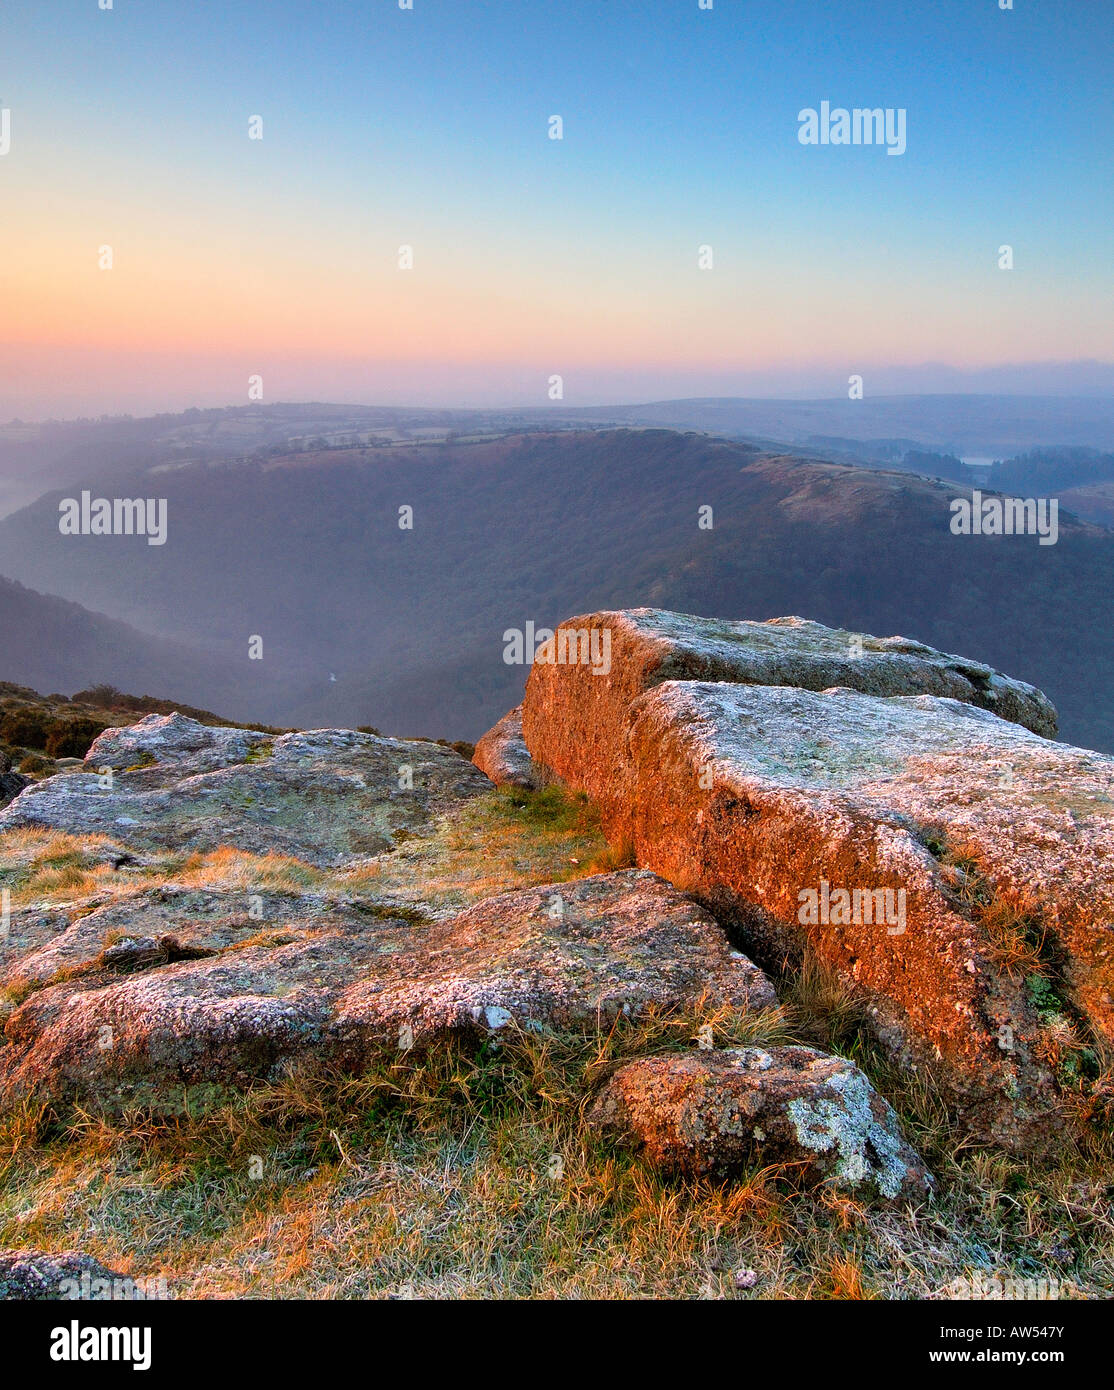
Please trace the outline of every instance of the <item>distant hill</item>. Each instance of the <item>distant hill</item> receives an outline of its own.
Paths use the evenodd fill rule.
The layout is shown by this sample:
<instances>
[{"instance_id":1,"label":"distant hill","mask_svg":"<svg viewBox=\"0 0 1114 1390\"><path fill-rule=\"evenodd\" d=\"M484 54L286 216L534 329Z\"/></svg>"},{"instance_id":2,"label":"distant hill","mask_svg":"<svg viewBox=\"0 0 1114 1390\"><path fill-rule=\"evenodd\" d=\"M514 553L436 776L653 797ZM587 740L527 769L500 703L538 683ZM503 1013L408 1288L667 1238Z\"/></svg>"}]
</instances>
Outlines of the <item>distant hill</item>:
<instances>
[{"instance_id":1,"label":"distant hill","mask_svg":"<svg viewBox=\"0 0 1114 1390\"><path fill-rule=\"evenodd\" d=\"M224 679L216 659L209 653L145 634L124 623L57 596L37 592L0 576L0 676L7 682L41 691L72 695L75 691L98 685L113 687L119 684L158 696L176 695L179 700L193 700L203 691L233 695L232 684ZM0 681L0 693L12 694Z\"/></svg>"},{"instance_id":2,"label":"distant hill","mask_svg":"<svg viewBox=\"0 0 1114 1390\"><path fill-rule=\"evenodd\" d=\"M714 432L728 436L776 440L798 447L814 440L833 439L840 445L871 441L884 447L899 444L903 450L921 447L945 452L1002 457L1043 446L1084 446L1108 450L1114 448L1114 395L1064 396L973 394L871 395L868 381L863 400L843 398L805 400L729 398L682 399L580 412L580 417Z\"/></svg>"},{"instance_id":3,"label":"distant hill","mask_svg":"<svg viewBox=\"0 0 1114 1390\"><path fill-rule=\"evenodd\" d=\"M1114 479L1107 481L1070 488L1059 493L1061 506L1069 509L1085 519L1110 529L1114 529Z\"/></svg>"},{"instance_id":4,"label":"distant hill","mask_svg":"<svg viewBox=\"0 0 1114 1390\"><path fill-rule=\"evenodd\" d=\"M314 402L257 403L135 418L127 415L74 420L0 424L0 517L32 502L46 490L91 478L104 479L152 466L171 466L369 444L408 448L417 444L563 429L649 427L705 431L770 447L900 466L905 453L916 450L1004 458L1029 450L1075 446L1114 451L1114 396L1110 368L1100 368L1089 395L1016 394L1017 387L999 387L999 394L962 392L910 395L876 395L868 377L864 400L851 401L844 395L809 400L750 397L708 397L584 407L560 405L493 409L410 408ZM1046 372L1046 386L1053 391L1056 372Z\"/></svg>"},{"instance_id":5,"label":"distant hill","mask_svg":"<svg viewBox=\"0 0 1114 1390\"><path fill-rule=\"evenodd\" d=\"M99 678L281 725L372 724L392 734L475 738L520 697L527 668L504 663L503 632L608 607L651 605L715 616L763 618L791 613L879 635L901 634L980 659L1044 688L1060 708L1065 739L1114 749L1114 655L1108 617L1114 582L1114 535L1061 514L1059 544L1045 548L1030 537L953 536L948 503L963 485L777 453L696 433L622 429L539 434L411 447L333 449L179 468L112 481L120 495L167 498L168 542L150 547L141 538L60 536L57 492L0 522L0 563L23 581L113 614L161 642L204 654L191 670L157 681L118 669L108 636L89 643L83 685ZM41 640L24 635L24 659L44 662L49 674L0 673L42 688L67 688L50 666L60 641L45 632ZM399 507L413 507L413 530L399 529ZM263 638L263 660L248 659L252 635ZM713 529L699 529L699 508L712 507ZM117 639L139 661L134 632Z\"/></svg>"}]
</instances>

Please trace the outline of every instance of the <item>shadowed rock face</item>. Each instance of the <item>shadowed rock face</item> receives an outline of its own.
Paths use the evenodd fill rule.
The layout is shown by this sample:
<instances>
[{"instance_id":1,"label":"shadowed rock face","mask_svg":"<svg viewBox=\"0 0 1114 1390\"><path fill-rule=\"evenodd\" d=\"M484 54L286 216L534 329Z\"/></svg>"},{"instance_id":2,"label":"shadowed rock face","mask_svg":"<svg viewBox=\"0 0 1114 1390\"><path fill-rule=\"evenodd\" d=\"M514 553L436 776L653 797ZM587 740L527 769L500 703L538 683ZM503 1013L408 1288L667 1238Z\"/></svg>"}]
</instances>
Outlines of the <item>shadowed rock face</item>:
<instances>
[{"instance_id":1,"label":"shadowed rock face","mask_svg":"<svg viewBox=\"0 0 1114 1390\"><path fill-rule=\"evenodd\" d=\"M706 901L762 962L792 959L807 945L866 995L877 1035L900 1062L932 1072L975 1137L1020 1148L1038 1148L1054 1139L1062 1123L1059 1102L1065 1049L1077 1057L1091 1035L1114 1038L1114 759L1049 741L970 702L930 695L881 697L842 687L822 691L721 681L659 680L671 647L654 666L644 639L613 638L610 677L576 666L536 665L528 685L524 726L533 755L600 801L609 838L631 842L639 862ZM785 668L786 677L822 669L830 638L822 636L817 661ZM957 659L944 658L941 680L952 680ZM1003 698L1016 713L1025 700L1012 692ZM1013 684L995 676L990 688L1010 692ZM793 620L794 643L808 634ZM899 684L912 677L898 665Z\"/></svg>"},{"instance_id":2,"label":"shadowed rock face","mask_svg":"<svg viewBox=\"0 0 1114 1390\"><path fill-rule=\"evenodd\" d=\"M22 791L29 783L30 779L12 770L11 759L7 754L0 752L0 808L5 805Z\"/></svg>"},{"instance_id":3,"label":"shadowed rock face","mask_svg":"<svg viewBox=\"0 0 1114 1390\"><path fill-rule=\"evenodd\" d=\"M528 751L522 733L522 706L519 705L502 718L477 742L472 761L495 785L512 785L527 789L538 789L544 782Z\"/></svg>"},{"instance_id":4,"label":"shadowed rock face","mask_svg":"<svg viewBox=\"0 0 1114 1390\"><path fill-rule=\"evenodd\" d=\"M776 996L759 970L733 949L709 913L648 872L629 871L500 895L446 921L399 915L373 901L344 896L267 894L267 921L245 921L243 894L156 889L88 915L9 969L12 981L41 985L8 1017L0 1060L0 1097L9 1100L21 1095L91 1096L110 1104L128 1097L156 1104L178 1085L237 1085L272 1076L298 1056L358 1067L375 1047L421 1045L446 1034L483 1035L511 1025L542 1028L638 1015L650 1006L671 1009L707 1002L744 1008L774 1007ZM133 934L105 950L105 939L131 927ZM46 972L57 964L67 975L55 984Z\"/></svg>"},{"instance_id":5,"label":"shadowed rock face","mask_svg":"<svg viewBox=\"0 0 1114 1390\"><path fill-rule=\"evenodd\" d=\"M934 1184L921 1161L904 1140L895 1113L853 1063L803 1046L753 1047L643 1058L622 1066L613 1074L593 1105L588 1118L600 1131L644 1148L651 1160L667 1171L727 1176L751 1164L790 1163L805 1181L827 1180L840 1187L893 1199L926 1197Z\"/></svg>"},{"instance_id":6,"label":"shadowed rock face","mask_svg":"<svg viewBox=\"0 0 1114 1390\"><path fill-rule=\"evenodd\" d=\"M344 730L318 730L275 737L232 728L211 728L177 714L149 716L130 728L106 730L89 749L84 772L52 777L29 787L0 814L0 830L34 826L65 830L75 834L104 834L142 850L181 848L204 851L228 844L258 854L272 852L295 856L315 865L329 865L392 848L400 834L414 834L444 810L490 788L481 773L451 750L429 743L400 741Z\"/></svg>"},{"instance_id":7,"label":"shadowed rock face","mask_svg":"<svg viewBox=\"0 0 1114 1390\"><path fill-rule=\"evenodd\" d=\"M885 639L834 629L793 616L762 622L717 620L642 608L596 613L562 622L553 641L542 648L528 678L522 718L525 741L532 758L597 799L614 794L622 772L620 754L631 703L646 690L669 680L697 680L821 690L840 685L878 696L932 694L971 703L1050 738L1057 732L1056 710L1036 687L1009 678L982 664L947 654L897 636ZM567 657L592 641L561 650L562 632L591 632L610 633L610 670L600 675L589 661L568 662Z\"/></svg>"}]
</instances>

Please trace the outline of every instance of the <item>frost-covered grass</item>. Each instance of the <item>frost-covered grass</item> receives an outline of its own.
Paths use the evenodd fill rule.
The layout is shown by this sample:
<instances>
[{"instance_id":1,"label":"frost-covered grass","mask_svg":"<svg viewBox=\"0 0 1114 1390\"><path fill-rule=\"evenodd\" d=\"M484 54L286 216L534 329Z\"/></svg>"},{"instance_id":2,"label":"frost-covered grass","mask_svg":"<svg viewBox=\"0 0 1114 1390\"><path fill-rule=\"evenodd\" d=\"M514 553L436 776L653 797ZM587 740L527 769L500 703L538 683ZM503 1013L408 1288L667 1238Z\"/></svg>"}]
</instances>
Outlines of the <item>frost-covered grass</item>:
<instances>
[{"instance_id":1,"label":"frost-covered grass","mask_svg":"<svg viewBox=\"0 0 1114 1390\"><path fill-rule=\"evenodd\" d=\"M955 1147L945 1122L933 1135L907 1110L905 1124L934 1167L940 1190L935 1201L908 1207L869 1207L830 1187L801 1191L788 1170L755 1168L726 1183L660 1177L642 1159L600 1141L583 1123L584 1102L610 1068L627 1056L690 1046L701 1017L650 1020L615 1032L544 1039L522 1034L472 1052L453 1047L422 1058L394 1054L356 1078L303 1073L224 1101L183 1095L179 1114L104 1117L85 1112L26 1112L7 1118L0 1164L0 1246L83 1248L122 1273L165 1278L179 1297L945 1298L951 1281L976 1275L1052 1280L1079 1296L1108 1297L1114 1285L1114 1230L1109 1191L1109 1154L1099 1147L1049 1168ZM721 1016L712 1020L717 1043L779 1041L799 1031L783 1015Z\"/></svg>"},{"instance_id":2,"label":"frost-covered grass","mask_svg":"<svg viewBox=\"0 0 1114 1390\"><path fill-rule=\"evenodd\" d=\"M869 1039L861 1001L829 971L808 957L777 981L783 1007L773 1012L648 1018L601 1032L547 1036L508 1032L499 1046L448 1046L424 1056L391 1052L357 1076L322 1075L306 1069L236 1095L200 1088L121 1115L25 1107L0 1120L0 1247L85 1250L122 1274L165 1278L180 1297L943 1298L954 1280L977 1275L1053 1281L1088 1298L1114 1294L1114 1142L1094 1126L1081 1146L1049 1166L971 1148L926 1079L891 1069ZM604 1143L585 1124L586 1107L609 1070L627 1057L692 1046L699 1025L708 1022L717 1046L800 1041L854 1058L896 1108L908 1138L937 1176L936 1200L906 1207L867 1205L829 1186L804 1191L787 1168L751 1169L726 1182L661 1177L642 1157ZM144 855L138 865L114 869L112 841L21 829L0 841L0 867L16 902L64 901L131 893L165 880L193 889L342 892L449 912L497 892L613 868L592 805L551 787L542 793L491 792L394 852L332 870L232 849Z\"/></svg>"}]
</instances>

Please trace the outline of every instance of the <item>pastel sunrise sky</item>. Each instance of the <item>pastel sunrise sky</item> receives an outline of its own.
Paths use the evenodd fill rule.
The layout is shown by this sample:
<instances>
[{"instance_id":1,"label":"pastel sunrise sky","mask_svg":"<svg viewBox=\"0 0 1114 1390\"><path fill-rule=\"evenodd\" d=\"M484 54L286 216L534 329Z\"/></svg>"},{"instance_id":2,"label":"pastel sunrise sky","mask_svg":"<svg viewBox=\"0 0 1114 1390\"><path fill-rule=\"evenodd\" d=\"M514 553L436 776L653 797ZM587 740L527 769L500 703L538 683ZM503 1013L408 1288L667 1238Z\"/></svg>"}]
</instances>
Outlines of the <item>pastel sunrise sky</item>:
<instances>
[{"instance_id":1,"label":"pastel sunrise sky","mask_svg":"<svg viewBox=\"0 0 1114 1390\"><path fill-rule=\"evenodd\" d=\"M549 375L563 375L566 406L687 395L842 395L853 371L882 389L976 389L978 370L1010 364L1114 362L1110 132L1114 11L1105 0L1018 0L1004 13L996 0L769 0L645 0L414 0L410 11L393 0L118 0L105 12L92 0L5 0L0 26L0 98L11 142L0 160L0 419L246 403L248 376L262 373L266 399L544 406ZM830 104L907 110L907 151L800 144L798 111ZM999 270L999 245L1013 245L1015 269ZM398 269L400 245L413 246L414 269ZM563 117L564 140L548 138L550 116ZM714 269L698 269L699 247L712 247ZM262 116L263 139L247 138L253 115ZM112 246L113 269L98 268L103 245Z\"/></svg>"}]
</instances>

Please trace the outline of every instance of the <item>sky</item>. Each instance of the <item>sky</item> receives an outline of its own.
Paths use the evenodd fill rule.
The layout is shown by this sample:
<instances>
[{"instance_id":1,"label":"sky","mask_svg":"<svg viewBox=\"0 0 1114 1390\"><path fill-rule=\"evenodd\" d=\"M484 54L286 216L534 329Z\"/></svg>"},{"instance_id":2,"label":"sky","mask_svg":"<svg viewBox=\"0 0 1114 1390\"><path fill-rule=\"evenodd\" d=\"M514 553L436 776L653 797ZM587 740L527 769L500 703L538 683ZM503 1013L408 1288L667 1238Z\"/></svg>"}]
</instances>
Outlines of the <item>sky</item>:
<instances>
[{"instance_id":1,"label":"sky","mask_svg":"<svg viewBox=\"0 0 1114 1390\"><path fill-rule=\"evenodd\" d=\"M5 0L0 15L0 107L8 126L0 168L0 420L246 403L251 377L262 377L263 399L412 404L545 406L560 376L564 406L698 395L846 395L852 373L871 391L958 389L1113 390L1114 334L1109 97L1114 87L1114 6L1100 0L898 0L712 0L420 0L224 0ZM799 112L824 103L905 111L906 147L801 144ZM1013 269L999 268L1000 246L1013 247ZM412 247L413 269L399 269L399 247ZM562 118L563 139L550 139L551 116Z\"/></svg>"}]
</instances>

